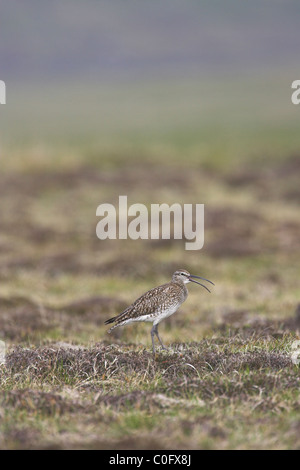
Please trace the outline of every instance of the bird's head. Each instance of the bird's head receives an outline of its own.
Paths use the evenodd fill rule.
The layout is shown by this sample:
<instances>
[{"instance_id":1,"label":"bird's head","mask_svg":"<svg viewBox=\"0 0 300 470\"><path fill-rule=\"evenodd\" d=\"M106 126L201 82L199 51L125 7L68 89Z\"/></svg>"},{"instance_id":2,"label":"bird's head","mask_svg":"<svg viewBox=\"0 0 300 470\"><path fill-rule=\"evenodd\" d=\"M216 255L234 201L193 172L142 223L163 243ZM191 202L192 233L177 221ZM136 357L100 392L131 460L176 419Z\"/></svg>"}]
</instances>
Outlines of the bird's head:
<instances>
[{"instance_id":1,"label":"bird's head","mask_svg":"<svg viewBox=\"0 0 300 470\"><path fill-rule=\"evenodd\" d=\"M179 270L178 270L173 274L172 279L173 282L182 282L185 284L190 283L188 282L193 282L203 287L209 292L211 291L203 284L202 284L194 279L201 279L210 283L213 285L215 284L211 281L205 278L198 276L192 275L187 271L183 269Z\"/></svg>"}]
</instances>

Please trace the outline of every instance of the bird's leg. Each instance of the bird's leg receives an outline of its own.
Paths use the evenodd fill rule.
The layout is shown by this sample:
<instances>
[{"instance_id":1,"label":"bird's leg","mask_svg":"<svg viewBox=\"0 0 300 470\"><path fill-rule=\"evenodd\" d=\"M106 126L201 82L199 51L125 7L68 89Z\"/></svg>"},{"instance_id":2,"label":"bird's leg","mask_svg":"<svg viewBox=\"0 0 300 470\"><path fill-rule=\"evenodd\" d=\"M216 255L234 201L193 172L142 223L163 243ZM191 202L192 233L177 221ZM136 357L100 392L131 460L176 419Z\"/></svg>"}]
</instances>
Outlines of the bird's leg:
<instances>
[{"instance_id":1,"label":"bird's leg","mask_svg":"<svg viewBox=\"0 0 300 470\"><path fill-rule=\"evenodd\" d=\"M156 335L163 349L167 350L168 349L163 343L158 333L158 325L157 323L154 327L154 332Z\"/></svg>"},{"instance_id":2,"label":"bird's leg","mask_svg":"<svg viewBox=\"0 0 300 470\"><path fill-rule=\"evenodd\" d=\"M155 356L155 348L154 339L154 335L156 334L155 330L155 326L153 326L151 330L151 336L153 349L153 353Z\"/></svg>"}]
</instances>

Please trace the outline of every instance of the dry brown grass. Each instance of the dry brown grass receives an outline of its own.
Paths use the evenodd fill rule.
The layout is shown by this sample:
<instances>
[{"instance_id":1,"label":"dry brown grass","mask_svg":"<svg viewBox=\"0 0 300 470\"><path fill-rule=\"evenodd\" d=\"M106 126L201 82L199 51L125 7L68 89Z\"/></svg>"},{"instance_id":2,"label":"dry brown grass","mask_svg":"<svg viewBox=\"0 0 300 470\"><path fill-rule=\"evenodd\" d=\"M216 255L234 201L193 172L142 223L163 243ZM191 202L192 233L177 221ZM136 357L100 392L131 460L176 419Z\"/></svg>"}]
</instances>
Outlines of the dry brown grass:
<instances>
[{"instance_id":1,"label":"dry brown grass","mask_svg":"<svg viewBox=\"0 0 300 470\"><path fill-rule=\"evenodd\" d=\"M136 158L113 165L107 156L105 167L95 160L76 164L69 155L67 164L41 166L33 162L21 171L13 166L0 175L1 219L0 254L0 337L7 345L6 365L0 366L0 448L7 448L177 449L208 448L299 448L299 368L291 362L291 344L300 335L299 314L298 260L300 251L296 171L300 160L293 156L272 164L272 169L243 163L230 174L194 160L190 167L168 160L158 168L156 164ZM119 194L128 194L129 203L140 202L146 204L162 202L205 202L205 247L199 252L186 252L181 240L99 241L96 237L96 206L102 202L117 203ZM106 335L105 320L122 310L146 290L167 280L178 266L212 279L216 285L211 295L192 285L189 297L178 313L162 323L161 334L170 349L152 356L148 325L139 325L117 330L115 335Z\"/></svg>"}]
</instances>

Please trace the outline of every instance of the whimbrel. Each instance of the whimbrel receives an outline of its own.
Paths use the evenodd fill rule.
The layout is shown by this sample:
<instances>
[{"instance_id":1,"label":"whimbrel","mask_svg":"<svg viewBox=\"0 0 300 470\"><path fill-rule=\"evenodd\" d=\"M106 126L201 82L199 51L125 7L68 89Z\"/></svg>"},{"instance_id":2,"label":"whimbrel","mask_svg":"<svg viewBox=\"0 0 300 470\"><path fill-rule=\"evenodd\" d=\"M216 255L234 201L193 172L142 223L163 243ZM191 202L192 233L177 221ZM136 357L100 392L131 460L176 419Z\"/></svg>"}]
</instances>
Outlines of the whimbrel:
<instances>
[{"instance_id":1,"label":"whimbrel","mask_svg":"<svg viewBox=\"0 0 300 470\"><path fill-rule=\"evenodd\" d=\"M188 295L188 291L185 284L193 282L203 287L210 292L206 286L194 279L201 279L214 285L213 282L199 276L192 275L187 271L182 269L177 271L173 274L171 282L161 285L150 290L144 294L118 315L106 321L105 324L116 323L109 329L109 333L116 328L134 322L139 322L144 321L149 322L153 322L153 326L151 330L151 335L153 350L155 354L154 336L156 335L163 349L167 349L163 343L158 333L158 325L163 319L168 317L177 311L180 306L186 299Z\"/></svg>"}]
</instances>

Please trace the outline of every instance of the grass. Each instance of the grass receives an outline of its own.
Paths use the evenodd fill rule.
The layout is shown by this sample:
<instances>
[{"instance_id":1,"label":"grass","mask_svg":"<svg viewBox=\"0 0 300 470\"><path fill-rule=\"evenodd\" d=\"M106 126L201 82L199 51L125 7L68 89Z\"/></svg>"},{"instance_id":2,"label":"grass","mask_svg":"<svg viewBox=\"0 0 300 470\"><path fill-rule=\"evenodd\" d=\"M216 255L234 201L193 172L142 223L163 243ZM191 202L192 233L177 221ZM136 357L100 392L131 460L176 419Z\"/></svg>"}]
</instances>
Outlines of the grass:
<instances>
[{"instance_id":1,"label":"grass","mask_svg":"<svg viewBox=\"0 0 300 470\"><path fill-rule=\"evenodd\" d=\"M154 362L150 352L140 347L107 346L102 343L89 348L63 347L53 346L33 348L16 348L8 354L0 399L4 412L4 419L1 424L5 438L2 444L10 446L11 434L22 437L14 440L13 447L106 448L175 448L199 448L265 448L293 447L298 445L299 369L292 364L287 353L291 338L288 333L280 343L270 336L250 339L252 346L249 351L245 340L237 340L237 336L221 336L196 343L172 345L173 352L160 353ZM281 426L294 423L287 434L282 434ZM39 444L30 442L33 431ZM280 435L280 442L274 439L274 433ZM60 436L58 444L55 435Z\"/></svg>"}]
</instances>

